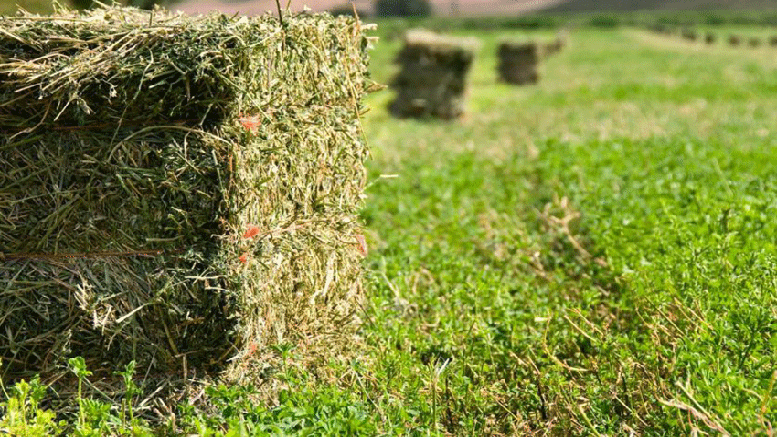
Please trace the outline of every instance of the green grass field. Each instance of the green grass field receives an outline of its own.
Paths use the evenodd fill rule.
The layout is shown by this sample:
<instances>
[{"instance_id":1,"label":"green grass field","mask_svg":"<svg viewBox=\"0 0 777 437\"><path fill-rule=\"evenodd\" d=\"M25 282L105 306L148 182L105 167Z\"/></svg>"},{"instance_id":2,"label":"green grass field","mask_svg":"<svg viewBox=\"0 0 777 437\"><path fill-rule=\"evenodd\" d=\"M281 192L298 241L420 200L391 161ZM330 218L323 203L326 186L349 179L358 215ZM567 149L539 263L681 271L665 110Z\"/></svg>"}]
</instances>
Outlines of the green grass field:
<instances>
[{"instance_id":1,"label":"green grass field","mask_svg":"<svg viewBox=\"0 0 777 437\"><path fill-rule=\"evenodd\" d=\"M582 30L572 32L570 48L545 63L540 86L516 88L494 83L495 43L503 34L479 34L485 44L473 71L470 110L462 123L395 121L385 114L388 93L372 95L365 128L375 155L365 217L375 247L369 258L371 306L365 332L370 354L360 365L368 414L378 416L380 429L458 434L667 435L725 431L734 435L767 434L776 420L777 301L775 291L775 207L777 108L777 51L705 47L633 30L605 32ZM373 66L377 79L388 79L388 59L397 46L386 43L375 51ZM396 174L397 178L379 179L379 174Z\"/></svg>"},{"instance_id":2,"label":"green grass field","mask_svg":"<svg viewBox=\"0 0 777 437\"><path fill-rule=\"evenodd\" d=\"M214 408L205 412L181 406L178 427L205 435L262 435L266 433L310 435L685 435L693 434L772 435L777 424L777 69L777 50L695 45L637 30L596 31L583 28L571 31L569 47L543 64L539 86L517 88L495 82L496 42L518 32L459 33L480 38L484 42L472 72L469 111L461 122L394 120L386 112L390 91L370 95L363 128L373 151L364 213L370 247L366 279L369 301L356 357L330 366L319 374L306 373L294 365L295 351L287 351L290 365L276 376L289 386L273 408L251 404L249 389L234 387L209 390ZM373 77L385 84L394 71L389 62L401 43L382 40L372 54ZM532 38L551 38L551 32L523 34Z\"/></svg>"}]
</instances>

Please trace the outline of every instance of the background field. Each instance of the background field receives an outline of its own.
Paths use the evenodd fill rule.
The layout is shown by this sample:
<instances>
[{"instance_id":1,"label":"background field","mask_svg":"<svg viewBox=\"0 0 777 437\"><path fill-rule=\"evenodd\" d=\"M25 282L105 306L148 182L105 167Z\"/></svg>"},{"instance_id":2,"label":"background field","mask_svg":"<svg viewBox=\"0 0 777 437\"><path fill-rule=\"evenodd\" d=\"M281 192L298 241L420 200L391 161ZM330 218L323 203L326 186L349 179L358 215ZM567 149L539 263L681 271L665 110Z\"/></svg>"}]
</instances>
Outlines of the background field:
<instances>
[{"instance_id":1,"label":"background field","mask_svg":"<svg viewBox=\"0 0 777 437\"><path fill-rule=\"evenodd\" d=\"M396 426L425 427L455 434L527 433L596 434L687 434L697 427L707 432L718 429L737 435L765 432L777 418L774 387L777 310L774 289L775 130L777 126L777 51L707 47L630 29L607 32L583 29L572 32L570 48L544 65L541 85L519 89L494 82L496 33L478 34L485 44L473 71L470 112L460 124L390 120L383 109L389 94L372 95L365 127L374 152L373 175L398 174L396 179L377 179L369 194L365 215L376 248L370 256L373 302L365 335L373 357L364 374L376 386L365 394L388 430ZM374 55L373 70L380 81L389 78L388 61L397 44L383 44Z\"/></svg>"}]
</instances>

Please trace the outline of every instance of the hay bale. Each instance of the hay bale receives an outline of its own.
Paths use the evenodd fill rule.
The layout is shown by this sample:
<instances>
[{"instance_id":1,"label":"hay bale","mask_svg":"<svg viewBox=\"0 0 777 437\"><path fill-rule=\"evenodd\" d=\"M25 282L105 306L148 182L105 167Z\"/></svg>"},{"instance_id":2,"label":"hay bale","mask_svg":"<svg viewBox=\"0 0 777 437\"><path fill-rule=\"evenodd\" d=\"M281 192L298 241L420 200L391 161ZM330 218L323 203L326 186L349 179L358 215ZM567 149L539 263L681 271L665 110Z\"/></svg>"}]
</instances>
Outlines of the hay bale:
<instances>
[{"instance_id":1,"label":"hay bale","mask_svg":"<svg viewBox=\"0 0 777 437\"><path fill-rule=\"evenodd\" d=\"M709 45L711 45L715 43L716 41L716 37L714 33L710 32L708 32L705 36L705 43Z\"/></svg>"},{"instance_id":2,"label":"hay bale","mask_svg":"<svg viewBox=\"0 0 777 437\"><path fill-rule=\"evenodd\" d=\"M536 84L539 80L538 68L540 57L540 48L535 42L502 42L498 48L498 53L499 63L497 68L500 79L507 83L518 85Z\"/></svg>"},{"instance_id":3,"label":"hay bale","mask_svg":"<svg viewBox=\"0 0 777 437\"><path fill-rule=\"evenodd\" d=\"M771 36L769 40L769 42L770 46L775 47L777 47L777 36Z\"/></svg>"},{"instance_id":4,"label":"hay bale","mask_svg":"<svg viewBox=\"0 0 777 437\"><path fill-rule=\"evenodd\" d=\"M735 35L730 35L728 39L729 45L735 47L740 45L742 40L741 36Z\"/></svg>"},{"instance_id":5,"label":"hay bale","mask_svg":"<svg viewBox=\"0 0 777 437\"><path fill-rule=\"evenodd\" d=\"M698 38L698 36L697 32L691 29L683 29L682 33L681 34L683 38L689 41L695 42Z\"/></svg>"},{"instance_id":6,"label":"hay bale","mask_svg":"<svg viewBox=\"0 0 777 437\"><path fill-rule=\"evenodd\" d=\"M284 24L271 16L250 19L213 15L198 18L110 7L81 14L60 9L55 17L24 16L0 19L0 214L0 333L0 351L6 375L55 371L65 357L84 355L91 369L110 371L134 359L143 371L222 370L230 359L239 364L250 354L260 359L269 355L272 344L305 342L324 351L349 339L360 298L361 227L357 218L365 177L363 161L367 155L358 118L365 85L367 44L362 26L353 18L312 15L284 17Z\"/></svg>"},{"instance_id":7,"label":"hay bale","mask_svg":"<svg viewBox=\"0 0 777 437\"><path fill-rule=\"evenodd\" d=\"M558 53L567 45L568 37L568 32L564 31L560 31L556 36L556 37L553 41L545 43L541 45L541 50L542 58L546 58Z\"/></svg>"},{"instance_id":8,"label":"hay bale","mask_svg":"<svg viewBox=\"0 0 777 437\"><path fill-rule=\"evenodd\" d=\"M391 83L391 88L396 91L395 99L389 104L389 110L395 117L436 117L446 119L458 118L464 112L467 78L477 45L476 40L448 37L422 30L411 30L406 33L404 46L395 59L395 63L402 67Z\"/></svg>"},{"instance_id":9,"label":"hay bale","mask_svg":"<svg viewBox=\"0 0 777 437\"><path fill-rule=\"evenodd\" d=\"M760 47L761 43L761 39L757 37L751 37L750 39L749 37L748 43L751 48L756 48Z\"/></svg>"}]
</instances>

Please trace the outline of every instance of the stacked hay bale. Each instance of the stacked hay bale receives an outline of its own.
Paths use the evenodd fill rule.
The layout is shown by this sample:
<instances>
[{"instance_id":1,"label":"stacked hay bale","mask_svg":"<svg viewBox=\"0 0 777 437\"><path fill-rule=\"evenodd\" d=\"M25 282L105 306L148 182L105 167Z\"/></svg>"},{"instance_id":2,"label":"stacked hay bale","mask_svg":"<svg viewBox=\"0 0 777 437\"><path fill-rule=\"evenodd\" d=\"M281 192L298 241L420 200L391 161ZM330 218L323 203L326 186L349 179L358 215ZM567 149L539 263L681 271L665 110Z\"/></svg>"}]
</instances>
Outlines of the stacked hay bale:
<instances>
[{"instance_id":1,"label":"stacked hay bale","mask_svg":"<svg viewBox=\"0 0 777 437\"><path fill-rule=\"evenodd\" d=\"M568 38L568 32L564 31L560 31L556 36L554 40L550 42L542 44L542 57L549 57L555 54L560 52L566 46Z\"/></svg>"},{"instance_id":2,"label":"stacked hay bale","mask_svg":"<svg viewBox=\"0 0 777 437\"><path fill-rule=\"evenodd\" d=\"M554 39L556 40L544 44L542 48L543 57L549 57L559 52L563 49L564 45L563 41L559 39Z\"/></svg>"},{"instance_id":3,"label":"stacked hay bale","mask_svg":"<svg viewBox=\"0 0 777 437\"><path fill-rule=\"evenodd\" d=\"M359 114L366 81L366 36L354 18L307 15L285 17L283 24L271 16L237 19L219 15L195 18L109 7L83 15L65 10L54 17L26 16L0 19L0 251L0 353L6 375L56 371L66 357L84 356L90 369L107 374L134 359L144 372L163 373L223 369L229 360L244 365L250 355L262 362L276 343L301 344L324 351L348 341L362 294L359 283L363 241L357 215L365 179L364 160L367 154L360 132Z\"/></svg>"},{"instance_id":4,"label":"stacked hay bale","mask_svg":"<svg viewBox=\"0 0 777 437\"><path fill-rule=\"evenodd\" d=\"M684 29L682 32L682 37L687 40L690 41L694 42L697 40L698 36L696 32L694 30L690 29Z\"/></svg>"},{"instance_id":5,"label":"stacked hay bale","mask_svg":"<svg viewBox=\"0 0 777 437\"><path fill-rule=\"evenodd\" d=\"M406 33L404 46L394 61L402 67L391 83L391 88L396 91L396 98L390 103L389 110L395 117L434 117L446 119L456 118L462 115L465 109L467 78L477 45L474 40L448 37L422 30L411 30Z\"/></svg>"},{"instance_id":6,"label":"stacked hay bale","mask_svg":"<svg viewBox=\"0 0 777 437\"><path fill-rule=\"evenodd\" d=\"M538 45L533 42L502 42L499 46L498 51L499 65L497 67L500 79L506 83L518 85L536 84L539 80L539 74L538 69L540 57L540 50Z\"/></svg>"}]
</instances>

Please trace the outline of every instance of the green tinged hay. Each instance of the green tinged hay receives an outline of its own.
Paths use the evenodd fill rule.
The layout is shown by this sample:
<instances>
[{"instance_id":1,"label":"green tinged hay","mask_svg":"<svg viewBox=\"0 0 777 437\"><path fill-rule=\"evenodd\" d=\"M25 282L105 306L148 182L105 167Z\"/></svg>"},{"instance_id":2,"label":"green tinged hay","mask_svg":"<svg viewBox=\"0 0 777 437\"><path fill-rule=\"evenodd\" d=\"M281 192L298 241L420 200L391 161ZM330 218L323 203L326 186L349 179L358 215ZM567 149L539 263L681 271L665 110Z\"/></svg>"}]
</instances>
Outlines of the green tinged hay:
<instances>
[{"instance_id":1,"label":"green tinged hay","mask_svg":"<svg viewBox=\"0 0 777 437\"><path fill-rule=\"evenodd\" d=\"M405 37L405 45L395 59L395 63L400 65L401 69L390 85L396 92L396 96L389 106L390 113L398 117L436 117L446 119L456 118L464 114L468 73L478 46L478 41L470 38L453 38L422 30L410 30Z\"/></svg>"},{"instance_id":2,"label":"green tinged hay","mask_svg":"<svg viewBox=\"0 0 777 437\"><path fill-rule=\"evenodd\" d=\"M61 10L53 18L25 15L0 19L0 183L0 354L9 374L56 371L66 357L84 355L91 369L114 369L133 359L149 371L222 370L230 359L236 367L268 355L273 344L302 344L323 354L334 353L351 340L360 301L361 224L356 220L366 176L363 162L367 155L359 120L367 74L366 31L354 18L320 15L288 16L282 23L270 16L248 19L215 15L193 18L165 13L108 7L83 14Z\"/></svg>"}]
</instances>

